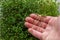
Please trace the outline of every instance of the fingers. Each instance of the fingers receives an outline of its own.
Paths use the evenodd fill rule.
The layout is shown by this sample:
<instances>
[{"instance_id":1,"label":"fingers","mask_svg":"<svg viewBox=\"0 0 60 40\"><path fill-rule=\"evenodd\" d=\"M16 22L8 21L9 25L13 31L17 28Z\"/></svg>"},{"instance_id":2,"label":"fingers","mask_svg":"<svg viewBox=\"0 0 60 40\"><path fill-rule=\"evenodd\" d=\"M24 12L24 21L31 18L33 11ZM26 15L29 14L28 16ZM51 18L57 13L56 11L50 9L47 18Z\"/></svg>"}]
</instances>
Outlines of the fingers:
<instances>
[{"instance_id":1,"label":"fingers","mask_svg":"<svg viewBox=\"0 0 60 40\"><path fill-rule=\"evenodd\" d=\"M45 35L44 31L45 33L45 29L43 29L47 27L47 25L52 17L48 16L44 16L33 14L31 14L29 18L28 16L25 20L26 20L25 25L28 29L28 30L31 34L37 38L40 38L38 39L42 38L42 34L43 35L42 33L44 33ZM47 32L46 31L46 33L47 33ZM46 35L45 36L46 38Z\"/></svg>"},{"instance_id":2,"label":"fingers","mask_svg":"<svg viewBox=\"0 0 60 40\"><path fill-rule=\"evenodd\" d=\"M39 39L42 39L42 33L35 30L31 28L29 28L28 31L34 36Z\"/></svg>"},{"instance_id":3,"label":"fingers","mask_svg":"<svg viewBox=\"0 0 60 40\"><path fill-rule=\"evenodd\" d=\"M47 25L47 24L43 22L39 22L37 26L41 27L45 29Z\"/></svg>"},{"instance_id":4,"label":"fingers","mask_svg":"<svg viewBox=\"0 0 60 40\"><path fill-rule=\"evenodd\" d=\"M50 22L48 21L53 17L49 16L43 16L35 14L32 14L29 16L37 20L42 21L46 23Z\"/></svg>"},{"instance_id":5,"label":"fingers","mask_svg":"<svg viewBox=\"0 0 60 40\"><path fill-rule=\"evenodd\" d=\"M27 28L34 28L32 29L36 30L40 32L44 32L44 29L41 27L34 25L30 23L26 22L25 25Z\"/></svg>"},{"instance_id":6,"label":"fingers","mask_svg":"<svg viewBox=\"0 0 60 40\"><path fill-rule=\"evenodd\" d=\"M28 22L33 24L36 25L40 22L30 17L27 17L25 20Z\"/></svg>"},{"instance_id":7,"label":"fingers","mask_svg":"<svg viewBox=\"0 0 60 40\"><path fill-rule=\"evenodd\" d=\"M25 26L28 28L32 28L33 24L29 23L30 22L25 22Z\"/></svg>"},{"instance_id":8,"label":"fingers","mask_svg":"<svg viewBox=\"0 0 60 40\"><path fill-rule=\"evenodd\" d=\"M24 20L26 20L26 22L28 22L37 26L41 27L46 28L47 24L43 22L41 22L30 17L28 17Z\"/></svg>"}]
</instances>

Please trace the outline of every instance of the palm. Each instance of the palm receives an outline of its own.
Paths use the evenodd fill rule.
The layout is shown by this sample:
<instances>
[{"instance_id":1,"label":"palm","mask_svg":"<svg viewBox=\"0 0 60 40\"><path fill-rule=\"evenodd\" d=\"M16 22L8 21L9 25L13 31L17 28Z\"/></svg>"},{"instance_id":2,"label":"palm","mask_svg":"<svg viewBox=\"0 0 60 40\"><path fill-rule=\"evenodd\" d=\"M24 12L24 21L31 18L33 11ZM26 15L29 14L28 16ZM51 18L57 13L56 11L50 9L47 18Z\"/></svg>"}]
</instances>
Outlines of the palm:
<instances>
[{"instance_id":1,"label":"palm","mask_svg":"<svg viewBox=\"0 0 60 40\"><path fill-rule=\"evenodd\" d=\"M47 25L45 31L41 34L43 34L43 40L47 40L47 39L53 31L54 31L53 26Z\"/></svg>"}]
</instances>

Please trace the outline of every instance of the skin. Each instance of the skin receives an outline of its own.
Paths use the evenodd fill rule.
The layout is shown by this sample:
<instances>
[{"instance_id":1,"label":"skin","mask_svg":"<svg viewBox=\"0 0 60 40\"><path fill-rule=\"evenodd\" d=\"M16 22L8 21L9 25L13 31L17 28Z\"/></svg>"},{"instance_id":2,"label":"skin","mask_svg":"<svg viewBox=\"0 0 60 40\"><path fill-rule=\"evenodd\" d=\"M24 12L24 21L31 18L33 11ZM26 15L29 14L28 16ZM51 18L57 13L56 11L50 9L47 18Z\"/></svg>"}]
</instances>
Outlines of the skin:
<instances>
[{"instance_id":1,"label":"skin","mask_svg":"<svg viewBox=\"0 0 60 40\"><path fill-rule=\"evenodd\" d=\"M60 40L60 30L59 32L60 28L60 24L59 26L60 22L60 17L55 17L47 16L43 16L35 14L30 14L30 16L28 17L26 17L25 21L26 19L25 24L25 25L28 29L29 32L34 36L40 40Z\"/></svg>"}]
</instances>

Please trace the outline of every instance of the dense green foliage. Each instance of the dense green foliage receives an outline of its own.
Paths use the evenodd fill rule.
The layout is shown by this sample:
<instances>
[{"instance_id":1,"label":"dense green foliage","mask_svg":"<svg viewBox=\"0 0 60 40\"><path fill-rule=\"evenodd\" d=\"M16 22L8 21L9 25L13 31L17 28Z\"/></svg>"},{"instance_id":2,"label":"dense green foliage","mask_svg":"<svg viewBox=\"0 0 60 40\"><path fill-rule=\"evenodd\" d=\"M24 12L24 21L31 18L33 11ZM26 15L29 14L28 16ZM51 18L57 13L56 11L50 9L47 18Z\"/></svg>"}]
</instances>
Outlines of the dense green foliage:
<instances>
[{"instance_id":1,"label":"dense green foliage","mask_svg":"<svg viewBox=\"0 0 60 40\"><path fill-rule=\"evenodd\" d=\"M28 33L27 29L24 25L25 16L26 18L29 14L34 13L38 13L42 15L46 15L57 16L58 15L58 11L57 8L58 8L55 0L54 2L50 0L4 0L0 3L2 3L2 12L3 14L1 26L1 38L5 40L39 40L35 38L30 34Z\"/></svg>"}]
</instances>

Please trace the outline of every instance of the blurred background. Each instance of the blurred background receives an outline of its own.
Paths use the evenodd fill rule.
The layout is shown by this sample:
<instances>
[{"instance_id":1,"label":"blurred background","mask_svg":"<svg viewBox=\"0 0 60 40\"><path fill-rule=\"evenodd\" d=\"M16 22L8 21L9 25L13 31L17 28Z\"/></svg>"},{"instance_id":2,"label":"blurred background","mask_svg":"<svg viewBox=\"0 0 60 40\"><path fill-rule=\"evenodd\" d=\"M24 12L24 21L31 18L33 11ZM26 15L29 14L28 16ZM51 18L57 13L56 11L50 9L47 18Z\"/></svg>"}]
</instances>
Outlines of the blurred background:
<instances>
[{"instance_id":1,"label":"blurred background","mask_svg":"<svg viewBox=\"0 0 60 40\"><path fill-rule=\"evenodd\" d=\"M0 40L38 40L38 39L34 37L28 32L26 27L24 26L25 18L31 14L32 13L41 14L39 15L48 16L46 15L53 16L58 16L59 14L60 8L59 7L60 3L57 2L60 2L60 0L55 1L57 0L0 0Z\"/></svg>"}]
</instances>

